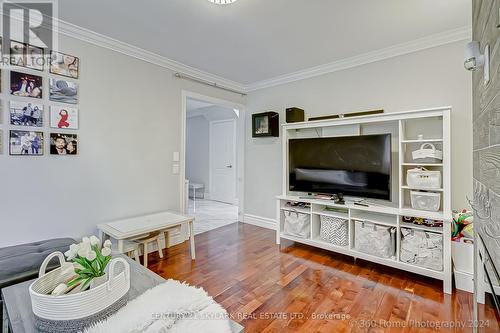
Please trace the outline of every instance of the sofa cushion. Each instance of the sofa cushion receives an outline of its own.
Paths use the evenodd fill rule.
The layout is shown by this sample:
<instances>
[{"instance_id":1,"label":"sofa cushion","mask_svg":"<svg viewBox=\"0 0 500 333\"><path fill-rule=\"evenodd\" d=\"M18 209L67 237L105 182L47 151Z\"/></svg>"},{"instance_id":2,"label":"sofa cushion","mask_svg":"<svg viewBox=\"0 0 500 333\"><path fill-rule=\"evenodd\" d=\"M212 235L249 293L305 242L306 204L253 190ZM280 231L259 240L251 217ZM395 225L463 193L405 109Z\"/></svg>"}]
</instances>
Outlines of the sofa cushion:
<instances>
[{"instance_id":1,"label":"sofa cushion","mask_svg":"<svg viewBox=\"0 0 500 333\"><path fill-rule=\"evenodd\" d=\"M7 286L37 277L39 268L44 259L51 253L55 251L59 251L64 252L68 250L70 245L76 242L70 238L59 238L31 243L0 248L0 289ZM55 257L49 266L51 269L59 265L58 261Z\"/></svg>"}]
</instances>

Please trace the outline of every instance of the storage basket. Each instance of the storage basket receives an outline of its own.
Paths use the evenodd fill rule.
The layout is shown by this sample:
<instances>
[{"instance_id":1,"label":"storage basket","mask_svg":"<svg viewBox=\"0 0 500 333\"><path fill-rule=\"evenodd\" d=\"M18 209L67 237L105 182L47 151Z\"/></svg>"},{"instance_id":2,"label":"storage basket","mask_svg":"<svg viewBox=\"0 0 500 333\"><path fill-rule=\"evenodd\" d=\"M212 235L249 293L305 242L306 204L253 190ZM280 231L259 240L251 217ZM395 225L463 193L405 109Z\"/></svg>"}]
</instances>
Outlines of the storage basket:
<instances>
[{"instance_id":1,"label":"storage basket","mask_svg":"<svg viewBox=\"0 0 500 333\"><path fill-rule=\"evenodd\" d=\"M323 240L338 246L347 246L349 243L349 239L348 220L342 218L331 216L324 215L320 215L320 238Z\"/></svg>"},{"instance_id":2,"label":"storage basket","mask_svg":"<svg viewBox=\"0 0 500 333\"><path fill-rule=\"evenodd\" d=\"M426 231L407 228L401 228L401 242L400 261L439 271L442 271L443 267L443 235Z\"/></svg>"},{"instance_id":3,"label":"storage basket","mask_svg":"<svg viewBox=\"0 0 500 333\"><path fill-rule=\"evenodd\" d=\"M413 160L421 162L436 163L441 162L443 159L443 152L440 150L436 149L435 145L434 145L430 143L425 143L420 146L420 148L412 152L412 156Z\"/></svg>"},{"instance_id":4,"label":"storage basket","mask_svg":"<svg viewBox=\"0 0 500 333\"><path fill-rule=\"evenodd\" d=\"M409 187L414 188L423 188L436 189L441 188L442 182L441 171L430 171L424 168L415 168L407 171L407 183Z\"/></svg>"},{"instance_id":5,"label":"storage basket","mask_svg":"<svg viewBox=\"0 0 500 333\"><path fill-rule=\"evenodd\" d=\"M440 193L429 192L415 191L410 191L411 201L412 208L419 210L432 211L439 211L440 207L441 196Z\"/></svg>"},{"instance_id":6,"label":"storage basket","mask_svg":"<svg viewBox=\"0 0 500 333\"><path fill-rule=\"evenodd\" d=\"M358 251L384 258L394 257L396 250L396 228L394 227L378 225L362 221L355 221L355 247Z\"/></svg>"},{"instance_id":7,"label":"storage basket","mask_svg":"<svg viewBox=\"0 0 500 333\"><path fill-rule=\"evenodd\" d=\"M109 263L108 281L96 287L79 293L56 296L48 295L57 285L66 281L75 275L73 264L65 261L64 255L60 252L54 252L45 259L40 268L39 277L29 287L30 296L37 329L44 332L77 332L95 323L104 319L115 312L127 303L130 284L130 267L126 260L119 258L112 259ZM46 268L50 260L56 256L62 266L46 274ZM117 271L117 264L123 264L121 271Z\"/></svg>"},{"instance_id":8,"label":"storage basket","mask_svg":"<svg viewBox=\"0 0 500 333\"><path fill-rule=\"evenodd\" d=\"M284 233L289 235L298 237L303 238L310 238L310 214L301 213L294 211L284 211Z\"/></svg>"}]
</instances>

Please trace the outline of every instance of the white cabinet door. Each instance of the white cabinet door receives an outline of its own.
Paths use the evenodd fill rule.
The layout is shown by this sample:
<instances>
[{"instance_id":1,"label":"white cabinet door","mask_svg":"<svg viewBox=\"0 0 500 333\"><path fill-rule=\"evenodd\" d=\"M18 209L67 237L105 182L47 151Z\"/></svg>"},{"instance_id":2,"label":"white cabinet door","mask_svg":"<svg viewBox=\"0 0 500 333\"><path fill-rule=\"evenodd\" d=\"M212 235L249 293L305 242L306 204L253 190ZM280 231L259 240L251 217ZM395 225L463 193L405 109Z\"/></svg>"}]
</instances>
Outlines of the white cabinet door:
<instances>
[{"instance_id":1,"label":"white cabinet door","mask_svg":"<svg viewBox=\"0 0 500 333\"><path fill-rule=\"evenodd\" d=\"M225 120L223 121L214 121L210 123L210 165L211 173L210 177L211 199L218 201L235 204L236 200L236 168L235 163L236 159L235 142L235 120Z\"/></svg>"}]
</instances>

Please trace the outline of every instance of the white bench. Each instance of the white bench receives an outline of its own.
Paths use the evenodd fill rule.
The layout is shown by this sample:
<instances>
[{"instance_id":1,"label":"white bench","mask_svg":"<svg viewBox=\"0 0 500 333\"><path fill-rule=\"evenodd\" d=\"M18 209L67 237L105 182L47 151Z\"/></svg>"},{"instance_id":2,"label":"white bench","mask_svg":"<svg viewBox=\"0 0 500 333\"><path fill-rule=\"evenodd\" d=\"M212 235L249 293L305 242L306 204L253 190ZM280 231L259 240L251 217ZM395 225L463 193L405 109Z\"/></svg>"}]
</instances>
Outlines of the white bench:
<instances>
[{"instance_id":1,"label":"white bench","mask_svg":"<svg viewBox=\"0 0 500 333\"><path fill-rule=\"evenodd\" d=\"M132 239L151 232L163 231L184 225L188 225L190 236L190 247L192 260L195 260L194 222L194 218L179 213L167 212L162 212L153 214L123 219L100 224L96 227L99 229L101 238L103 241L111 237L117 241L117 251L124 254L124 244L127 239Z\"/></svg>"}]
</instances>

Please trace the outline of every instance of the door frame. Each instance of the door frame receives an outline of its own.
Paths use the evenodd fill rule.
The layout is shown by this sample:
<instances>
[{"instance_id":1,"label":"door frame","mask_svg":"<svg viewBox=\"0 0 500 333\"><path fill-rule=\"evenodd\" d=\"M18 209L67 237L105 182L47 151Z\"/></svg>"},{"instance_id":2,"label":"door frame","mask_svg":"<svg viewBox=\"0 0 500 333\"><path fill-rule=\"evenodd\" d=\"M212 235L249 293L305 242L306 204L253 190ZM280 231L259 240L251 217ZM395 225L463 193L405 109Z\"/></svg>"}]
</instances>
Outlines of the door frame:
<instances>
[{"instance_id":1,"label":"door frame","mask_svg":"<svg viewBox=\"0 0 500 333\"><path fill-rule=\"evenodd\" d=\"M225 119L223 120L215 120L209 122L209 191L210 198L212 198L213 173L212 162L212 141L213 125L217 123L229 122L233 123L233 158L234 156L233 164L237 167L232 170L235 189L235 196L232 203L234 205L239 205L238 190L238 174L237 169L239 165L237 149L236 148L238 140L237 133L237 119Z\"/></svg>"},{"instance_id":2,"label":"door frame","mask_svg":"<svg viewBox=\"0 0 500 333\"><path fill-rule=\"evenodd\" d=\"M181 110L181 143L179 167L180 167L179 178L179 191L180 195L179 208L182 213L186 208L186 188L185 184L186 172L186 144L187 122L187 99L191 98L226 107L239 110L239 116L236 122L236 151L237 165L236 176L238 208L238 220L242 223L244 214L244 189L245 181L244 168L245 162L244 158L245 148L245 132L246 110L245 105L238 103L222 99L204 95L183 89L181 92L182 103Z\"/></svg>"}]
</instances>

